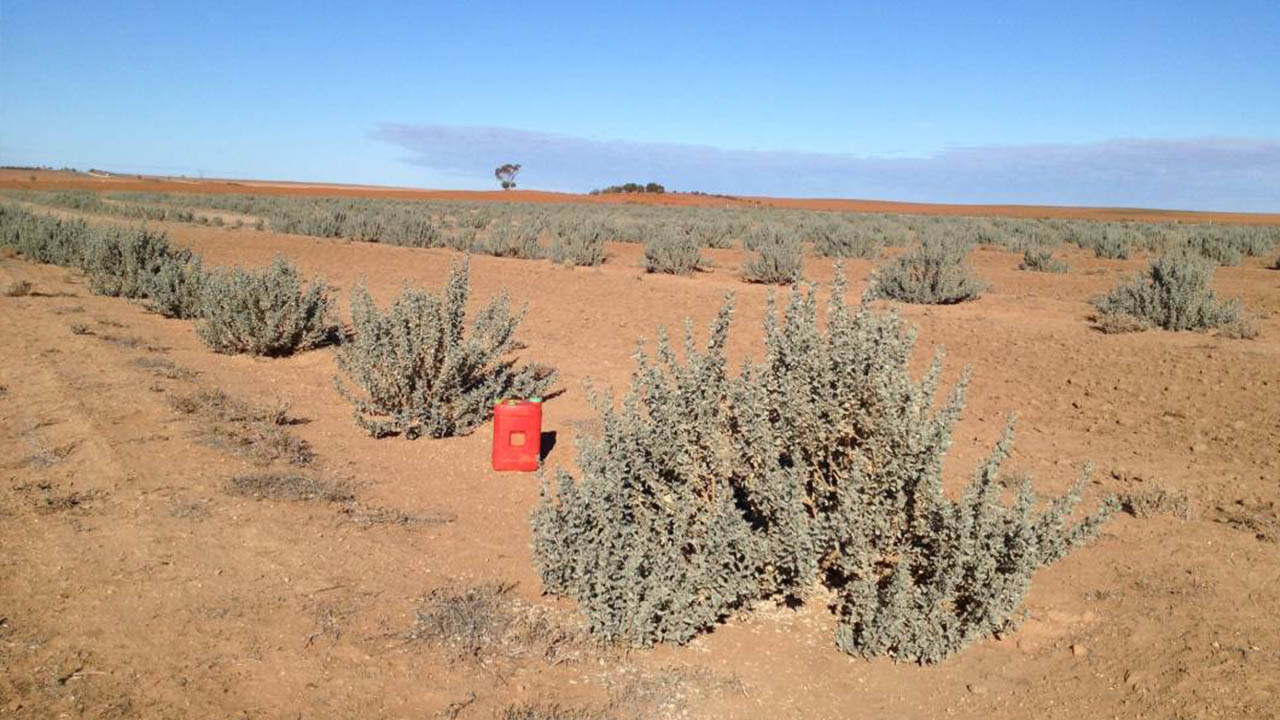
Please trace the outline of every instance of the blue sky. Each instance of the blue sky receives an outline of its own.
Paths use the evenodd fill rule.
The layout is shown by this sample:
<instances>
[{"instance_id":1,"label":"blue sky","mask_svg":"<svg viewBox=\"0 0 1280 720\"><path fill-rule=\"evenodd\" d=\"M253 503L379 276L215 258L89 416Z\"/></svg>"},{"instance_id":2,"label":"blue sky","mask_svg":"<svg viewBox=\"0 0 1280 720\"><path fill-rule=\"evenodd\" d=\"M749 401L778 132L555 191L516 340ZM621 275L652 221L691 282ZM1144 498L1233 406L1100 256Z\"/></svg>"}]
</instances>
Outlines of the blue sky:
<instances>
[{"instance_id":1,"label":"blue sky","mask_svg":"<svg viewBox=\"0 0 1280 720\"><path fill-rule=\"evenodd\" d=\"M1024 202L1280 211L1280 1L1161 2L679 3L274 3L82 2L0 0L0 163L69 165L144 172L465 188L492 188L495 164L521 161L520 187L577 191L632 179L712 192L964 202Z\"/></svg>"}]
</instances>

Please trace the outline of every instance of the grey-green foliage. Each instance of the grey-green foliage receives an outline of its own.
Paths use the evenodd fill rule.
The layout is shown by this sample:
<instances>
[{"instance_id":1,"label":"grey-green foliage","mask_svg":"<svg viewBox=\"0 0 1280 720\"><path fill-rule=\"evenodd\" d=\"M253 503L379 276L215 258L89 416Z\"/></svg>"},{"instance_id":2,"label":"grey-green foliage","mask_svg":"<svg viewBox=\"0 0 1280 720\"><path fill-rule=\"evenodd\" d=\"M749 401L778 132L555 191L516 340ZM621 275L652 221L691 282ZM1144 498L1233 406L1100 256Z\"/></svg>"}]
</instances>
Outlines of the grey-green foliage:
<instances>
[{"instance_id":1,"label":"grey-green foliage","mask_svg":"<svg viewBox=\"0 0 1280 720\"><path fill-rule=\"evenodd\" d=\"M887 244L888 236L884 226L871 223L859 224L833 219L815 222L801 230L812 242L816 253L823 256L842 258L873 258L878 256L883 245Z\"/></svg>"},{"instance_id":2,"label":"grey-green foliage","mask_svg":"<svg viewBox=\"0 0 1280 720\"><path fill-rule=\"evenodd\" d=\"M1189 236L1186 241L1187 248L1213 261L1220 266L1238 266L1242 260L1245 251L1223 235L1205 232Z\"/></svg>"},{"instance_id":3,"label":"grey-green foliage","mask_svg":"<svg viewBox=\"0 0 1280 720\"><path fill-rule=\"evenodd\" d=\"M151 280L147 303L148 307L166 317L188 319L200 317L203 310L203 293L208 273L203 267L201 257L188 253L170 255L163 260Z\"/></svg>"},{"instance_id":4,"label":"grey-green foliage","mask_svg":"<svg viewBox=\"0 0 1280 720\"><path fill-rule=\"evenodd\" d=\"M306 288L298 268L283 258L276 258L268 267L256 270L237 268L210 272L202 282L200 320L196 332L208 346L218 352L273 356L286 355L315 347L332 339L336 331L327 285L320 279L314 279Z\"/></svg>"},{"instance_id":5,"label":"grey-green foliage","mask_svg":"<svg viewBox=\"0 0 1280 720\"><path fill-rule=\"evenodd\" d=\"M871 289L872 296L921 304L952 304L977 299L987 287L986 283L972 273L966 261L971 247L966 243L937 233L924 233L919 247L903 254L881 266L873 273Z\"/></svg>"},{"instance_id":6,"label":"grey-green foliage","mask_svg":"<svg viewBox=\"0 0 1280 720\"><path fill-rule=\"evenodd\" d=\"M1003 502L1000 466L1012 443L1008 432L958 502L943 493L942 464L964 401L964 382L939 406L940 356L920 381L908 372L915 336L894 313L845 306L842 270L821 325L815 291L795 290L781 319L771 302L765 328L766 357L732 374L724 351L733 312L729 301L712 324L709 342L700 347L688 328L682 360L661 333L655 358L641 351L631 387L619 407L607 396L594 397L601 419L600 434L579 439L579 475L561 469L553 483L547 478L534 520L535 554L547 592L575 597L592 632L643 646L662 641L684 642L759 598L803 598L819 581L838 594L839 646L848 653L930 662L1012 625L1034 571L1091 537L1110 509L1071 525L1066 521L1079 499L1079 487L1042 508L1026 482L1012 508Z\"/></svg>"},{"instance_id":7,"label":"grey-green foliage","mask_svg":"<svg viewBox=\"0 0 1280 720\"><path fill-rule=\"evenodd\" d=\"M1053 257L1051 250L1034 249L1030 248L1024 251L1023 259L1018 266L1018 270L1024 270L1053 273L1065 273L1069 269L1066 263Z\"/></svg>"},{"instance_id":8,"label":"grey-green foliage","mask_svg":"<svg viewBox=\"0 0 1280 720\"><path fill-rule=\"evenodd\" d=\"M750 251L755 251L764 246L783 244L791 240L791 234L788 229L774 223L766 222L751 227L743 236L743 249Z\"/></svg>"},{"instance_id":9,"label":"grey-green foliage","mask_svg":"<svg viewBox=\"0 0 1280 720\"><path fill-rule=\"evenodd\" d=\"M1106 259L1127 259L1132 251L1133 241L1133 233L1122 228L1105 228L1093 241L1091 246L1095 253L1096 257Z\"/></svg>"},{"instance_id":10,"label":"grey-green foliage","mask_svg":"<svg viewBox=\"0 0 1280 720\"><path fill-rule=\"evenodd\" d=\"M171 258L187 259L190 255L189 251L176 251L170 247L167 236L162 232L145 229L102 228L93 233L84 253L83 268L88 276L90 289L97 294L130 298L148 298L156 275Z\"/></svg>"},{"instance_id":11,"label":"grey-green foliage","mask_svg":"<svg viewBox=\"0 0 1280 720\"><path fill-rule=\"evenodd\" d=\"M702 268L704 263L697 239L675 227L664 226L657 229L646 244L644 254L646 271L652 273L685 274L691 273Z\"/></svg>"},{"instance_id":12,"label":"grey-green foliage","mask_svg":"<svg viewBox=\"0 0 1280 720\"><path fill-rule=\"evenodd\" d=\"M992 244L1018 252L1030 249L1050 249L1068 240L1102 257L1121 258L1139 250L1153 253L1208 236L1215 252L1267 255L1280 243L1280 228L1206 223L1166 223L972 217L939 217L858 213L835 213L764 207L682 207L678 206L497 203L264 195L60 192L9 190L4 193L24 200L86 212L132 218L213 224L222 222L216 213L229 212L255 217L255 227L270 227L275 231L421 247L452 246L471 251L474 244L460 241L459 230L471 230L487 241L486 228L544 227L564 237L567 227L597 225L607 242L647 242L662 225L677 225L704 247L730 248L738 238L752 250L760 233L792 234L813 243L816 252L837 256L865 256L879 246L908 246L914 234L943 233L969 244ZM528 255L529 246L505 241L473 248L480 253L496 248L502 254ZM841 223L854 231L848 235Z\"/></svg>"},{"instance_id":13,"label":"grey-green foliage","mask_svg":"<svg viewBox=\"0 0 1280 720\"><path fill-rule=\"evenodd\" d=\"M549 252L549 257L557 264L580 266L598 266L604 262L606 236L599 224L587 223L565 230L557 234Z\"/></svg>"},{"instance_id":14,"label":"grey-green foliage","mask_svg":"<svg viewBox=\"0 0 1280 720\"><path fill-rule=\"evenodd\" d=\"M423 289L405 289L385 312L379 310L363 285L352 290L353 338L339 346L337 364L359 391L353 391L340 379L335 379L339 392L354 405L356 422L376 437L401 432L407 437L444 437L468 433L489 418L496 403L506 397L543 396L555 380L554 372L542 367L518 365L507 356L517 347L515 336L524 312L513 313L505 291L488 303L467 327L465 307L470 294L469 265L465 260L453 266L448 282L439 295Z\"/></svg>"},{"instance_id":15,"label":"grey-green foliage","mask_svg":"<svg viewBox=\"0 0 1280 720\"><path fill-rule=\"evenodd\" d=\"M124 228L91 226L82 221L71 221L29 213L19 208L0 206L0 244L11 246L30 259L79 269L85 272L91 289L98 294L146 300L150 308L169 317L189 318L198 315L201 302L199 294L204 275L199 258L189 250L173 248L164 234L143 228Z\"/></svg>"},{"instance_id":16,"label":"grey-green foliage","mask_svg":"<svg viewBox=\"0 0 1280 720\"><path fill-rule=\"evenodd\" d=\"M778 236L771 239L762 241L756 246L757 256L743 265L743 278L749 282L771 284L789 284L800 280L803 272L803 246L795 236Z\"/></svg>"},{"instance_id":17,"label":"grey-green foliage","mask_svg":"<svg viewBox=\"0 0 1280 720\"><path fill-rule=\"evenodd\" d=\"M66 220L50 216L31 213L17 206L0 205L0 245L13 248L17 252L32 261L78 268L82 266L85 249L95 231L82 220Z\"/></svg>"},{"instance_id":18,"label":"grey-green foliage","mask_svg":"<svg viewBox=\"0 0 1280 720\"><path fill-rule=\"evenodd\" d=\"M1093 302L1104 318L1133 320L1130 325L1134 330L1152 326L1170 330L1203 330L1227 325L1241 320L1241 309L1237 300L1220 301L1210 286L1215 268L1215 262L1186 247L1178 247L1166 252L1152 262L1146 272L1114 288L1109 294Z\"/></svg>"},{"instance_id":19,"label":"grey-green foliage","mask_svg":"<svg viewBox=\"0 0 1280 720\"><path fill-rule=\"evenodd\" d=\"M545 253L539 241L539 228L527 226L517 227L507 224L499 224L490 228L484 237L474 241L470 249L474 252L501 257L513 257L529 259L540 259Z\"/></svg>"}]
</instances>

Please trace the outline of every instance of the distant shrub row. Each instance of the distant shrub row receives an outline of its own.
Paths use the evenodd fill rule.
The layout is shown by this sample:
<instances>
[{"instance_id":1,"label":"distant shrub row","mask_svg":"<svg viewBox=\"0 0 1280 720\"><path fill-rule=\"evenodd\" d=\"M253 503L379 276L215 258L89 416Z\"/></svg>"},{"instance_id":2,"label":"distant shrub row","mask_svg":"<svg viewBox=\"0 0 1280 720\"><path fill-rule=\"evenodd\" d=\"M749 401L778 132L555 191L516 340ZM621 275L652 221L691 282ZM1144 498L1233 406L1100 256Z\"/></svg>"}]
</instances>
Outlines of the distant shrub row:
<instances>
[{"instance_id":1,"label":"distant shrub row","mask_svg":"<svg viewBox=\"0 0 1280 720\"><path fill-rule=\"evenodd\" d=\"M674 225L695 238L701 247L720 248L739 246L753 251L761 236L781 237L787 242L810 246L816 254L835 257L875 258L884 247L908 247L930 234L940 234L966 245L995 245L1018 252L1051 250L1065 242L1090 250L1101 258L1124 259L1136 252L1157 252L1184 245L1222 264L1238 264L1241 257L1266 255L1280 245L1280 227L1236 225L1084 221L1080 220L967 217L825 212L762 207L687 207L644 205L568 205L390 200L359 198L133 193L113 193L101 196L87 191L48 193L25 191L10 194L35 202L132 218L215 224L224 222L215 210L248 217L254 226L281 232L419 247L445 247L523 257L544 257L576 240L580 227L602 242L650 243ZM527 241L512 243L511 233L541 238L537 247ZM632 183L618 186L622 191L649 187Z\"/></svg>"},{"instance_id":2,"label":"distant shrub row","mask_svg":"<svg viewBox=\"0 0 1280 720\"><path fill-rule=\"evenodd\" d=\"M376 436L397 433L438 437L468 433L491 415L493 405L503 397L545 395L556 375L550 368L517 365L509 358L523 314L511 312L505 293L492 300L467 327L465 309L471 290L467 263L456 265L441 295L407 288L386 313L380 312L362 286L353 291L353 335L339 347L338 363L356 390L339 381L340 393L354 404L357 423ZM338 340L332 300L324 280L305 281L295 265L279 258L263 269L204 269L199 257L185 249L172 248L165 235L142 228L128 229L98 226L30 213L17 207L0 205L0 246L12 248L27 259L82 270L95 293L139 300L164 316L195 319L198 336L214 351L269 356L287 355Z\"/></svg>"},{"instance_id":3,"label":"distant shrub row","mask_svg":"<svg viewBox=\"0 0 1280 720\"><path fill-rule=\"evenodd\" d=\"M143 228L106 227L34 214L14 207L0 205L0 244L10 246L29 259L83 270L90 289L96 294L135 299L167 317L198 319L198 334L214 351L263 355L285 355L313 347L331 338L335 331L324 281L315 282L304 292L299 271L283 259L262 270L205 271L199 257L185 249L172 248L165 234Z\"/></svg>"},{"instance_id":4,"label":"distant shrub row","mask_svg":"<svg viewBox=\"0 0 1280 720\"><path fill-rule=\"evenodd\" d=\"M659 183L651 182L644 184L629 182L621 185L615 185L590 191L589 195L614 194L626 194L639 193L660 194L665 193L665 187Z\"/></svg>"}]
</instances>

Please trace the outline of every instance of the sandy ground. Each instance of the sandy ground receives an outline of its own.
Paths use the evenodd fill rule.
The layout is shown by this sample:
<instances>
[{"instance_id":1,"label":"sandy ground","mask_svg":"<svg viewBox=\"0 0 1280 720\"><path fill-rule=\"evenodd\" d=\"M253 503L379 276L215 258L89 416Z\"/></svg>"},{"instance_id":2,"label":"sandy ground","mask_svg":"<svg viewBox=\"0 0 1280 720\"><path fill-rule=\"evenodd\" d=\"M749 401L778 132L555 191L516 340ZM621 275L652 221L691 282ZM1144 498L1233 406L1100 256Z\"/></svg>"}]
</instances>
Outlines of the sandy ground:
<instances>
[{"instance_id":1,"label":"sandy ground","mask_svg":"<svg viewBox=\"0 0 1280 720\"><path fill-rule=\"evenodd\" d=\"M128 192L234 193L368 197L389 199L550 203L632 204L720 207L770 207L850 212L1107 220L1113 221L1130 220L1158 222L1215 222L1272 225L1280 224L1280 214L1205 212L1198 211L1015 205L961 205L830 198L809 198L733 197L677 193L591 196L587 195L524 190L464 191L251 180L216 180L117 175L103 176L57 171L0 170L0 189L81 189Z\"/></svg>"},{"instance_id":2,"label":"sandy ground","mask_svg":"<svg viewBox=\"0 0 1280 720\"><path fill-rule=\"evenodd\" d=\"M950 480L962 483L996 439L1009 412L1021 415L1013 469L1031 472L1045 491L1063 490L1089 461L1097 466L1088 496L1163 488L1190 498L1189 516L1117 517L1095 543L1036 575L1024 628L930 668L851 659L833 648L833 619L819 600L795 611L765 607L689 644L621 654L590 651L577 660L557 663L517 649L484 663L457 661L445 649L412 638L415 606L432 589L493 581L512 582L521 602L572 619L573 603L541 597L526 521L539 493L536 476L491 472L487 430L449 440L372 439L359 430L331 381L336 370L331 348L273 360L215 355L202 345L189 322L161 318L128 301L93 296L69 270L0 258L0 286L27 279L36 293L0 301L0 717L489 718L512 702L556 701L567 707L610 708L615 717L1012 718L1263 718L1280 716L1280 519L1280 275L1255 260L1217 271L1217 287L1258 314L1262 337L1251 341L1162 332L1109 336L1090 329L1088 299L1144 265L1144 260L1106 261L1066 248L1067 275L1018 272L1018 254L983 248L972 261L993 288L977 302L951 307L902 307L921 332L919 360L946 345L948 378L973 365L969 404L946 467ZM505 287L528 309L522 357L559 367L564 394L546 404L545 428L558 434L549 465L573 464L575 438L595 420L582 388L586 379L620 388L627 381L636 340L691 316L702 327L729 291L739 299L731 350L737 359L757 352L767 289L738 280L739 251L710 251L719 269L689 278L645 276L638 247L617 245L601 269L565 269L546 262L474 257L474 301L481 302ZM293 432L313 445L319 473L350 488L360 506L424 517L416 524L359 522L346 503L277 501L228 493L228 479L256 469L248 459L201 438L202 424L176 412L166 398L211 387L260 404L288 401ZM215 264L261 265L280 253L328 279L345 306L352 285L362 279L384 303L404 284L442 284L456 253L168 223L171 238ZM853 295L863 291L872 262L849 263ZM171 378L139 364L159 358L195 375ZM831 263L810 259L805 272L819 282L831 279Z\"/></svg>"}]
</instances>

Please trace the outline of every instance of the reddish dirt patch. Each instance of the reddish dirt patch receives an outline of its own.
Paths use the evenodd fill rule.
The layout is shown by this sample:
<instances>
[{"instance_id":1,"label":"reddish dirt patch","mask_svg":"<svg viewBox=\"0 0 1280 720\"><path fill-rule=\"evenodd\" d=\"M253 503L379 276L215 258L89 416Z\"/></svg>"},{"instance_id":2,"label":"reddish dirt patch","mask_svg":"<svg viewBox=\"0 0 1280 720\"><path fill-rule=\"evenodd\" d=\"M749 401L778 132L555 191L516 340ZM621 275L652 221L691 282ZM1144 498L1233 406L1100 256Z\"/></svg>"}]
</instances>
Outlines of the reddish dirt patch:
<instances>
[{"instance_id":1,"label":"reddish dirt patch","mask_svg":"<svg viewBox=\"0 0 1280 720\"><path fill-rule=\"evenodd\" d=\"M844 212L916 214L931 215L1082 219L1118 221L1179 222L1213 222L1264 225L1280 225L1280 214L1209 212L1181 210L1014 205L967 205L920 203L853 199L738 197L668 193L660 195L589 195L523 190L503 191L463 191L249 180L195 180L146 176L102 176L56 171L38 171L0 170L0 189L82 189L129 192L161 192L231 194L237 193L381 198L388 199L499 202L619 204L636 204L715 207L773 207Z\"/></svg>"},{"instance_id":2,"label":"reddish dirt patch","mask_svg":"<svg viewBox=\"0 0 1280 720\"><path fill-rule=\"evenodd\" d=\"M459 663L450 651L415 638L415 609L433 589L514 582L513 598L553 613L572 613L573 604L541 598L526 519L539 494L536 476L491 472L486 431L450 440L371 439L356 427L331 381L335 368L331 349L275 360L214 355L201 345L189 322L161 319L126 301L96 297L65 269L0 258L0 285L27 279L39 294L0 300L0 458L0 599L0 712L13 717L431 717L488 718L509 703L551 701L574 707L612 707L613 716L874 718L1275 717L1280 711L1280 570L1275 543L1257 538L1280 500L1280 277L1255 261L1217 271L1218 290L1241 297L1262 318L1255 342L1159 332L1108 337L1089 328L1087 300L1145 262L1099 260L1070 248L1062 252L1074 269L1066 276L1019 272L1017 254L981 248L972 261L993 288L977 302L951 307L902 307L921 332L920 361L945 344L949 379L973 364L970 401L946 469L960 483L994 442L1009 412L1021 413L1014 468L1031 472L1045 490L1061 490L1088 461L1098 466L1090 496L1157 486L1191 497L1192 516L1118 517L1095 543L1036 576L1023 629L929 668L852 660L833 648L833 620L819 601L799 610L763 608L685 646L559 662L503 645L489 664ZM739 251L711 251L719 269L689 278L647 276L636 246L616 245L601 269L566 269L544 262L475 257L471 265L477 304L505 287L528 307L523 356L559 367L565 394L545 406L545 427L559 434L548 464L572 466L575 440L595 419L582 390L584 379L619 387L628 380L635 341L691 316L701 328L729 291L739 298L731 351L736 360L757 353L767 290L738 281ZM175 412L165 398L202 386L260 404L288 401L291 431L315 449L314 471L364 508L426 522L360 522L324 493L230 493L263 468L207 441L198 423ZM360 278L383 303L404 284L442 284L455 253L169 224L170 237L216 264L264 264L280 253L327 277L343 301ZM849 263L853 295L862 292L872 263ZM818 281L831 279L831 263L809 259L806 271ZM103 341L104 335L140 338L134 346Z\"/></svg>"}]
</instances>

